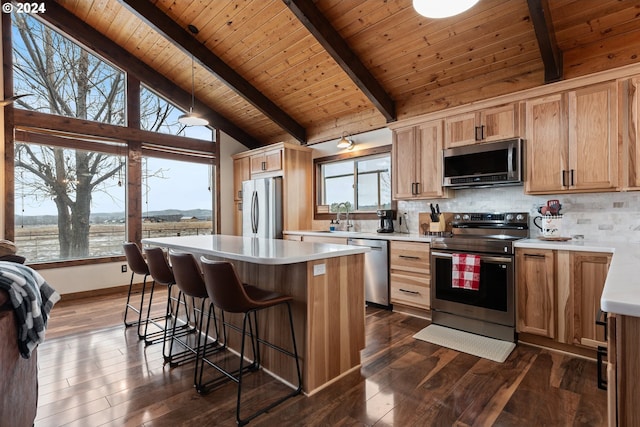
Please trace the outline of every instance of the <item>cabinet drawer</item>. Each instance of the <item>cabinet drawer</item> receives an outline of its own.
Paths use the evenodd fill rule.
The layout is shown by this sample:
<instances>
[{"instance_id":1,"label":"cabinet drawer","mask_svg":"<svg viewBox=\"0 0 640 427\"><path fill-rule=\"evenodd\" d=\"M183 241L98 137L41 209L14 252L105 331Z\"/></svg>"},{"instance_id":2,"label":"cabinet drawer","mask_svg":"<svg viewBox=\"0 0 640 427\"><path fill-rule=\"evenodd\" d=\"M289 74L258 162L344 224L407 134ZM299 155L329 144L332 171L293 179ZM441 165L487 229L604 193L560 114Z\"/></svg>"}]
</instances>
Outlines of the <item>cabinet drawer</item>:
<instances>
[{"instance_id":1,"label":"cabinet drawer","mask_svg":"<svg viewBox=\"0 0 640 427\"><path fill-rule=\"evenodd\" d=\"M398 303L426 309L430 309L430 295L429 276L414 274L404 274L392 272L390 276L391 282L390 289L391 299L392 303Z\"/></svg>"},{"instance_id":2,"label":"cabinet drawer","mask_svg":"<svg viewBox=\"0 0 640 427\"><path fill-rule=\"evenodd\" d=\"M393 270L400 270L424 274L428 275L430 266L429 261L430 250L428 243L390 241L390 268Z\"/></svg>"}]
</instances>

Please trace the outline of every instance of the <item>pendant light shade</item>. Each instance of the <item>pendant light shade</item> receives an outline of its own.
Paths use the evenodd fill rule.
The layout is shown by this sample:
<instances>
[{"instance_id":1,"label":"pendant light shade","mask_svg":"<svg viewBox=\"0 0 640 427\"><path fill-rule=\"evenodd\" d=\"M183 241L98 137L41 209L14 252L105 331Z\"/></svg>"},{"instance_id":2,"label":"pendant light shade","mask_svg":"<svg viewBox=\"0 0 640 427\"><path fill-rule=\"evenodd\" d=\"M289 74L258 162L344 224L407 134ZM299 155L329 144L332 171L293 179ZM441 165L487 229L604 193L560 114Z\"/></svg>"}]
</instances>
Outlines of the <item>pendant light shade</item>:
<instances>
[{"instance_id":1,"label":"pendant light shade","mask_svg":"<svg viewBox=\"0 0 640 427\"><path fill-rule=\"evenodd\" d=\"M355 143L351 140L346 138L346 134L344 132L342 138L338 141L337 146L338 149L352 149L354 144Z\"/></svg>"},{"instance_id":2,"label":"pendant light shade","mask_svg":"<svg viewBox=\"0 0 640 427\"><path fill-rule=\"evenodd\" d=\"M413 8L421 15L430 18L443 18L453 16L461 13L473 7L479 0L413 0Z\"/></svg>"}]
</instances>

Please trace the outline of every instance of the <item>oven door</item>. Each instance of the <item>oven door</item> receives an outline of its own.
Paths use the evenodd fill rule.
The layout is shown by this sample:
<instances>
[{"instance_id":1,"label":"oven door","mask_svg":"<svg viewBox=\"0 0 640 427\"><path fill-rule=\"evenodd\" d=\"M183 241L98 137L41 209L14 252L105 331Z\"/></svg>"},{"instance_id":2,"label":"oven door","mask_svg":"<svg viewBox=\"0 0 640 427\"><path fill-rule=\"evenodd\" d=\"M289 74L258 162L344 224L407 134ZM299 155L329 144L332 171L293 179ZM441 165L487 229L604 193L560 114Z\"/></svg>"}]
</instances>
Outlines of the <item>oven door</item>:
<instances>
[{"instance_id":1,"label":"oven door","mask_svg":"<svg viewBox=\"0 0 640 427\"><path fill-rule=\"evenodd\" d=\"M431 251L431 307L433 311L439 311L508 326L515 326L514 275L514 257L470 252L464 252L480 256L480 281L478 290L452 288L452 251Z\"/></svg>"}]
</instances>

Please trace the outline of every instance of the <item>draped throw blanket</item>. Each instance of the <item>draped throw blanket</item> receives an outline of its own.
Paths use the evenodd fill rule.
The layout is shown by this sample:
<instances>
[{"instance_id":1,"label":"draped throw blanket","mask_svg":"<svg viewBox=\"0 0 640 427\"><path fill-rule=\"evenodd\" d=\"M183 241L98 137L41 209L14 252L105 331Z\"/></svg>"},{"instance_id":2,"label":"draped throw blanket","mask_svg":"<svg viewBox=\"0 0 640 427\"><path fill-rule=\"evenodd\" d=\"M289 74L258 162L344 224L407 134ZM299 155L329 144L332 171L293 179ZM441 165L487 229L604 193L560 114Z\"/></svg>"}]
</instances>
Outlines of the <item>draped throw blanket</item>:
<instances>
[{"instance_id":1,"label":"draped throw blanket","mask_svg":"<svg viewBox=\"0 0 640 427\"><path fill-rule=\"evenodd\" d=\"M60 295L46 282L42 276L30 267L6 261L0 261L0 289L7 291L17 319L18 335L18 346L21 356L26 359L30 358L32 352L38 344L44 341L46 325L50 311L56 302L60 300Z\"/></svg>"}]
</instances>

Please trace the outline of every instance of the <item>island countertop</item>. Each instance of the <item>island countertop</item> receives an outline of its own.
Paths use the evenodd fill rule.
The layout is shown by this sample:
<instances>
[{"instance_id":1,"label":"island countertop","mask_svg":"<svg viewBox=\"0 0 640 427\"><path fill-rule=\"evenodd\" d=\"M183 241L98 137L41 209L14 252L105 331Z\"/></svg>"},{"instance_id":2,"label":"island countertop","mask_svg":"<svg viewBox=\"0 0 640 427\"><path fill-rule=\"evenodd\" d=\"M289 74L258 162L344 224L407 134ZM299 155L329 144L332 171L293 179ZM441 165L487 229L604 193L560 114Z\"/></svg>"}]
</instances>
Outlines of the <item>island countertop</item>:
<instances>
[{"instance_id":1,"label":"island countertop","mask_svg":"<svg viewBox=\"0 0 640 427\"><path fill-rule=\"evenodd\" d=\"M259 264L282 265L364 253L370 250L366 247L310 242L298 242L276 239L268 239L238 236L220 235L199 235L195 236L163 237L142 239L142 244L162 247L214 256Z\"/></svg>"}]
</instances>

